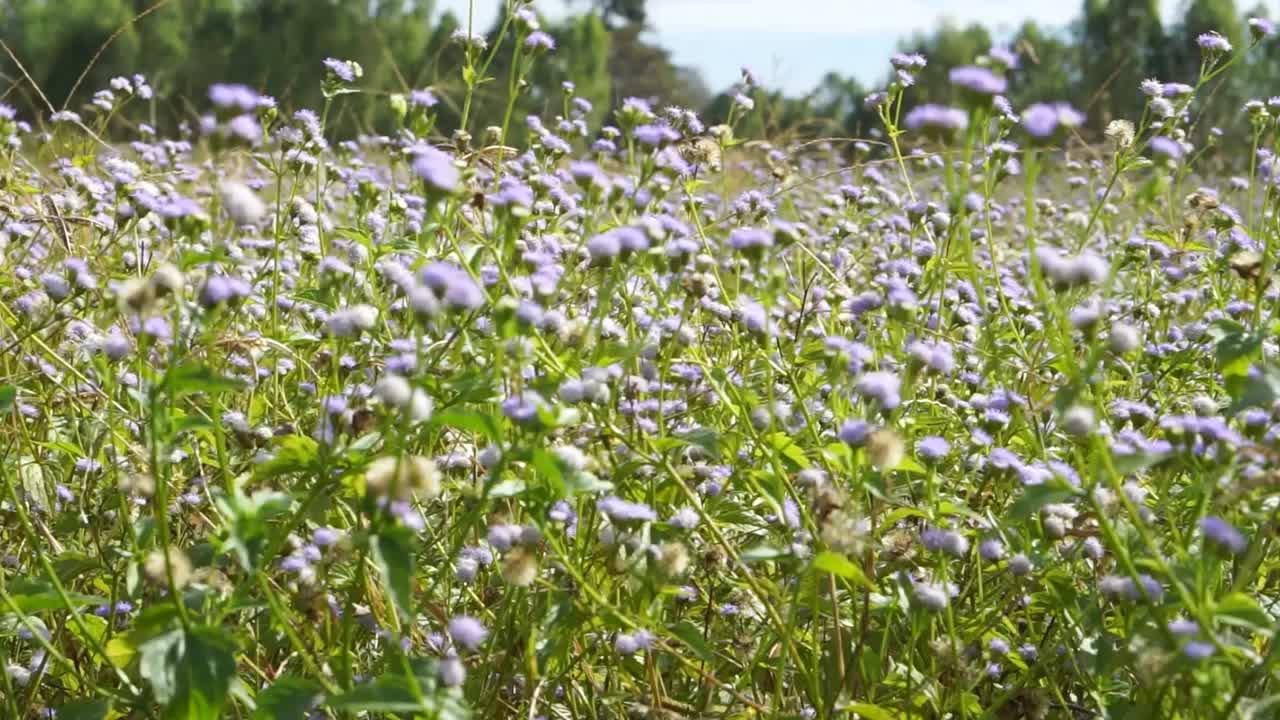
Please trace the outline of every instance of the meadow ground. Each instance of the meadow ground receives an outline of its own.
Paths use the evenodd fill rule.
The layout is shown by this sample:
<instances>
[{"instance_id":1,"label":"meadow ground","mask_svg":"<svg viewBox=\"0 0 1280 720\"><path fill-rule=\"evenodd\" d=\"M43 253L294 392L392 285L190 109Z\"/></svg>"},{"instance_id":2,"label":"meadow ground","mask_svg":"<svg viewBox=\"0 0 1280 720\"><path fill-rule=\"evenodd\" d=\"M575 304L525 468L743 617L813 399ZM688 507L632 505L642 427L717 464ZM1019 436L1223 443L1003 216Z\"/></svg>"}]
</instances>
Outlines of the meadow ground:
<instances>
[{"instance_id":1,"label":"meadow ground","mask_svg":"<svg viewBox=\"0 0 1280 720\"><path fill-rule=\"evenodd\" d=\"M898 81L873 99L883 124L878 140L775 144L735 136L733 120L751 114L756 87L746 74L730 122L709 128L692 112L631 98L599 129L568 85L559 116L513 119L473 136L437 133L429 91L391 99L402 125L390 135L341 139L325 132L335 104L387 101L360 95L360 67L334 59L320 112L282 109L247 87L219 84L200 125L166 138L139 127L117 144L111 119L131 99L151 93L142 77L120 78L95 98L95 109L35 127L0 105L0 717L102 720L105 718L1273 718L1277 688L1275 541L1280 492L1280 368L1276 365L1277 160L1268 152L1280 103L1253 102L1251 142L1228 144L1195 124L1200 90L1249 50L1201 36L1202 70L1195 85L1148 81L1144 114L1083 139L1084 114L1062 103L1012 108L1002 95L1015 56L1002 50L950 71L954 96L912 97L911 79L926 60L897 56ZM520 59L510 86L552 50L533 23L514 23Z\"/></svg>"}]
</instances>

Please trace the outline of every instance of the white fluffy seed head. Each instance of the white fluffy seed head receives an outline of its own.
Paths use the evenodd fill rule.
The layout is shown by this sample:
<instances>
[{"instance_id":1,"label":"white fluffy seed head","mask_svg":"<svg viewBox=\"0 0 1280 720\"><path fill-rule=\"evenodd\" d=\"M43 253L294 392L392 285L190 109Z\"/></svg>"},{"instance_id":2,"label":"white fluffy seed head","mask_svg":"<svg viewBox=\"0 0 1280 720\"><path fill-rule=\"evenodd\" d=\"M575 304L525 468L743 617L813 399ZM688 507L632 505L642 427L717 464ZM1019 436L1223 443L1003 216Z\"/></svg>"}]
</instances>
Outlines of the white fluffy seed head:
<instances>
[{"instance_id":1,"label":"white fluffy seed head","mask_svg":"<svg viewBox=\"0 0 1280 720\"><path fill-rule=\"evenodd\" d=\"M240 182L231 181L220 184L220 199L228 214L238 226L250 226L257 225L268 211L265 205L250 188Z\"/></svg>"},{"instance_id":2,"label":"white fluffy seed head","mask_svg":"<svg viewBox=\"0 0 1280 720\"><path fill-rule=\"evenodd\" d=\"M374 388L374 394L383 404L396 408L405 408L411 400L413 393L413 388L407 380L397 375L386 375L379 379Z\"/></svg>"},{"instance_id":3,"label":"white fluffy seed head","mask_svg":"<svg viewBox=\"0 0 1280 720\"><path fill-rule=\"evenodd\" d=\"M167 551L168 561L166 565L165 554L160 551L154 551L147 556L143 564L143 575L149 582L158 587L167 588L169 575L171 573L174 586L181 591L191 579L192 569L191 563L186 553L171 546Z\"/></svg>"},{"instance_id":4,"label":"white fluffy seed head","mask_svg":"<svg viewBox=\"0 0 1280 720\"><path fill-rule=\"evenodd\" d=\"M120 311L126 313L142 313L155 302L156 296L154 287L147 281L137 278L131 278L120 285L116 291L116 295Z\"/></svg>"},{"instance_id":5,"label":"white fluffy seed head","mask_svg":"<svg viewBox=\"0 0 1280 720\"><path fill-rule=\"evenodd\" d=\"M507 553L501 571L502 577L509 584L519 587L528 587L536 578L538 570L537 560L533 553L523 548L518 548Z\"/></svg>"},{"instance_id":6,"label":"white fluffy seed head","mask_svg":"<svg viewBox=\"0 0 1280 720\"><path fill-rule=\"evenodd\" d=\"M1126 354L1137 349L1141 343L1141 336L1139 330L1135 327L1126 323L1116 323L1112 327L1108 337L1108 347L1115 354Z\"/></svg>"},{"instance_id":7,"label":"white fluffy seed head","mask_svg":"<svg viewBox=\"0 0 1280 720\"><path fill-rule=\"evenodd\" d=\"M1212 398L1206 395L1200 395L1193 398L1191 405L1194 413L1199 416L1204 417L1212 416L1217 414L1219 409L1218 403Z\"/></svg>"},{"instance_id":8,"label":"white fluffy seed head","mask_svg":"<svg viewBox=\"0 0 1280 720\"><path fill-rule=\"evenodd\" d=\"M1068 409L1063 416L1063 429L1070 435L1077 437L1084 437L1093 432L1096 424L1095 414L1089 406L1077 405Z\"/></svg>"},{"instance_id":9,"label":"white fluffy seed head","mask_svg":"<svg viewBox=\"0 0 1280 720\"><path fill-rule=\"evenodd\" d=\"M1106 279L1110 271L1110 267L1106 260L1099 256L1091 253L1085 253L1071 261L1070 275L1075 284L1099 284Z\"/></svg>"},{"instance_id":10,"label":"white fluffy seed head","mask_svg":"<svg viewBox=\"0 0 1280 720\"><path fill-rule=\"evenodd\" d=\"M868 437L866 447L868 456L873 466L882 471L890 470L898 466L903 460L905 456L905 446L900 436L891 429L882 429L874 432Z\"/></svg>"},{"instance_id":11,"label":"white fluffy seed head","mask_svg":"<svg viewBox=\"0 0 1280 720\"><path fill-rule=\"evenodd\" d=\"M676 578L684 575L688 570L690 563L690 556L687 547L679 541L671 541L660 545L657 562L659 568L663 574L670 578Z\"/></svg>"},{"instance_id":12,"label":"white fluffy seed head","mask_svg":"<svg viewBox=\"0 0 1280 720\"><path fill-rule=\"evenodd\" d=\"M462 685L465 680L466 674L466 669L461 660L455 655L450 655L441 660L437 669L441 683L447 687L456 687Z\"/></svg>"},{"instance_id":13,"label":"white fluffy seed head","mask_svg":"<svg viewBox=\"0 0 1280 720\"><path fill-rule=\"evenodd\" d=\"M1106 137L1115 144L1118 149L1124 149L1129 147L1134 143L1136 133L1134 125L1130 121L1121 119L1110 122L1105 131Z\"/></svg>"},{"instance_id":14,"label":"white fluffy seed head","mask_svg":"<svg viewBox=\"0 0 1280 720\"><path fill-rule=\"evenodd\" d=\"M6 666L5 672L16 687L25 687L29 684L31 677L31 672L25 668L19 665L12 663Z\"/></svg>"},{"instance_id":15,"label":"white fluffy seed head","mask_svg":"<svg viewBox=\"0 0 1280 720\"><path fill-rule=\"evenodd\" d=\"M157 296L162 297L171 293L178 293L183 289L185 282L184 277L180 269L171 264L165 264L156 269L153 273L150 282Z\"/></svg>"},{"instance_id":16,"label":"white fluffy seed head","mask_svg":"<svg viewBox=\"0 0 1280 720\"><path fill-rule=\"evenodd\" d=\"M435 294L430 288L416 284L407 291L407 299L409 306L417 317L424 320L436 317L440 312L440 304Z\"/></svg>"},{"instance_id":17,"label":"white fluffy seed head","mask_svg":"<svg viewBox=\"0 0 1280 720\"><path fill-rule=\"evenodd\" d=\"M366 331L372 329L377 322L378 314L377 309L372 306L365 304L359 304L350 308L354 325L357 329Z\"/></svg>"},{"instance_id":18,"label":"white fluffy seed head","mask_svg":"<svg viewBox=\"0 0 1280 720\"><path fill-rule=\"evenodd\" d=\"M407 409L408 416L411 423L416 425L425 422L431 418L433 412L434 406L432 399L425 391L420 388L415 388L412 393Z\"/></svg>"},{"instance_id":19,"label":"white fluffy seed head","mask_svg":"<svg viewBox=\"0 0 1280 720\"><path fill-rule=\"evenodd\" d=\"M390 496L400 500L415 496L422 499L432 498L440 494L440 481L438 468L432 460L421 456L409 456L407 457L381 457L372 462L365 471L365 483L366 491L371 497L380 498Z\"/></svg>"}]
</instances>

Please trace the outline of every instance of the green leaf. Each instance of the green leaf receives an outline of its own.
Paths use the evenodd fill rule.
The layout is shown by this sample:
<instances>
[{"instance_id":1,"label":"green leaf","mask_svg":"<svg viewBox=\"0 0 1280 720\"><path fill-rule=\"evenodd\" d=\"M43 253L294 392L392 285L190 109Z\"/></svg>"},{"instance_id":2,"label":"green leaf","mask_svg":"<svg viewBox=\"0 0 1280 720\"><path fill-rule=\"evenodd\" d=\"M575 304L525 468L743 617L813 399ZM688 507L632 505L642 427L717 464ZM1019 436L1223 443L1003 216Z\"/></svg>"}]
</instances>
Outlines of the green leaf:
<instances>
[{"instance_id":1,"label":"green leaf","mask_svg":"<svg viewBox=\"0 0 1280 720\"><path fill-rule=\"evenodd\" d=\"M766 438L772 449L798 467L803 469L811 467L811 463L800 446L788 435L782 432L777 432L770 435Z\"/></svg>"},{"instance_id":2,"label":"green leaf","mask_svg":"<svg viewBox=\"0 0 1280 720\"><path fill-rule=\"evenodd\" d=\"M221 628L203 627L187 631L175 629L150 639L141 646L140 675L151 683L156 700L165 706L165 717L175 720L216 720L220 717L236 674L235 649L229 634Z\"/></svg>"},{"instance_id":3,"label":"green leaf","mask_svg":"<svg viewBox=\"0 0 1280 720\"><path fill-rule=\"evenodd\" d=\"M479 413L456 409L450 409L436 413L430 421L437 426L450 427L479 435L492 439L497 437L498 433L497 428L491 416Z\"/></svg>"},{"instance_id":4,"label":"green leaf","mask_svg":"<svg viewBox=\"0 0 1280 720\"><path fill-rule=\"evenodd\" d=\"M17 389L14 385L0 385L0 416L6 415L13 406L16 399Z\"/></svg>"},{"instance_id":5,"label":"green leaf","mask_svg":"<svg viewBox=\"0 0 1280 720\"><path fill-rule=\"evenodd\" d=\"M1014 502L1009 511L1009 518L1014 521L1020 521L1025 520L1035 514L1045 505L1062 502L1076 496L1076 490L1061 480L1053 480L1040 485L1027 486L1020 497Z\"/></svg>"},{"instance_id":6,"label":"green leaf","mask_svg":"<svg viewBox=\"0 0 1280 720\"><path fill-rule=\"evenodd\" d=\"M1152 228L1147 230L1143 233L1146 238L1158 241L1163 244L1172 249L1178 249L1178 244L1177 239L1170 230L1162 228Z\"/></svg>"},{"instance_id":7,"label":"green leaf","mask_svg":"<svg viewBox=\"0 0 1280 720\"><path fill-rule=\"evenodd\" d=\"M1256 358L1260 357L1262 348L1262 337L1240 331L1225 334L1217 342L1215 348L1215 358L1222 374L1227 377L1243 377L1247 375L1250 364Z\"/></svg>"},{"instance_id":8,"label":"green leaf","mask_svg":"<svg viewBox=\"0 0 1280 720\"><path fill-rule=\"evenodd\" d=\"M243 568L251 572L259 568L264 560L263 556L268 544L268 523L270 519L287 512L292 503L291 497L283 493L263 490L255 492L252 496L246 497L237 489L232 497L220 496L216 501L220 513L228 518L230 529L227 545L232 549Z\"/></svg>"},{"instance_id":9,"label":"green leaf","mask_svg":"<svg viewBox=\"0 0 1280 720\"><path fill-rule=\"evenodd\" d=\"M407 617L412 617L412 604L411 581L414 572L413 543L413 536L407 528L395 527L384 530L374 537L373 548L374 558L381 572L385 586L399 610Z\"/></svg>"},{"instance_id":10,"label":"green leaf","mask_svg":"<svg viewBox=\"0 0 1280 720\"><path fill-rule=\"evenodd\" d=\"M184 651L176 673L177 683L177 694L168 707L167 715L178 720L217 720L221 717L232 683L236 676L235 648L230 634L221 628L206 627L194 629L185 635Z\"/></svg>"},{"instance_id":11,"label":"green leaf","mask_svg":"<svg viewBox=\"0 0 1280 720\"><path fill-rule=\"evenodd\" d=\"M1273 367L1267 367L1256 377L1245 377L1235 388L1229 383L1228 390L1232 396L1234 401L1228 410L1231 415L1249 407L1259 407L1270 408L1280 397L1280 369Z\"/></svg>"},{"instance_id":12,"label":"green leaf","mask_svg":"<svg viewBox=\"0 0 1280 720\"><path fill-rule=\"evenodd\" d=\"M19 612L27 614L56 609L68 609L53 585L42 580L23 580L11 580L8 588L11 599ZM108 598L67 591L66 598L71 603L72 608L109 603Z\"/></svg>"},{"instance_id":13,"label":"green leaf","mask_svg":"<svg viewBox=\"0 0 1280 720\"><path fill-rule=\"evenodd\" d=\"M325 704L330 709L349 712L408 713L422 712L428 709L423 702L419 702L410 684L411 680L401 676L384 676L332 698Z\"/></svg>"},{"instance_id":14,"label":"green leaf","mask_svg":"<svg viewBox=\"0 0 1280 720\"><path fill-rule=\"evenodd\" d=\"M217 256L211 253L205 252L185 252L179 256L177 264L180 269L187 270L199 265L217 261Z\"/></svg>"},{"instance_id":15,"label":"green leaf","mask_svg":"<svg viewBox=\"0 0 1280 720\"><path fill-rule=\"evenodd\" d=\"M157 701L166 705L174 698L177 692L177 667L181 660L184 649L184 635L181 629L175 629L152 638L139 647L141 655L139 670L141 676L151 684L153 692Z\"/></svg>"},{"instance_id":16,"label":"green leaf","mask_svg":"<svg viewBox=\"0 0 1280 720\"><path fill-rule=\"evenodd\" d=\"M34 503L44 510L51 510L52 504L49 489L45 482L45 476L44 469L34 457L23 455L17 459L17 471L23 490L26 494L29 501Z\"/></svg>"},{"instance_id":17,"label":"green leaf","mask_svg":"<svg viewBox=\"0 0 1280 720\"><path fill-rule=\"evenodd\" d=\"M1068 384L1061 388L1055 396L1054 407L1058 413L1062 413L1072 406L1083 390L1085 386L1083 382L1077 381Z\"/></svg>"},{"instance_id":18,"label":"green leaf","mask_svg":"<svg viewBox=\"0 0 1280 720\"><path fill-rule=\"evenodd\" d=\"M688 444L702 448L712 460L718 459L721 455L723 444L722 436L717 431L707 428L695 428L677 435L678 439Z\"/></svg>"},{"instance_id":19,"label":"green leaf","mask_svg":"<svg viewBox=\"0 0 1280 720\"><path fill-rule=\"evenodd\" d=\"M1161 453L1154 454L1140 453L1114 456L1114 464L1117 472L1126 475L1154 466L1167 459L1168 455Z\"/></svg>"},{"instance_id":20,"label":"green leaf","mask_svg":"<svg viewBox=\"0 0 1280 720\"><path fill-rule=\"evenodd\" d=\"M701 660L709 663L714 660L714 653L704 638L702 629L688 620L683 620L672 629L672 634L678 638Z\"/></svg>"},{"instance_id":21,"label":"green leaf","mask_svg":"<svg viewBox=\"0 0 1280 720\"><path fill-rule=\"evenodd\" d=\"M116 635L107 642L104 648L107 659L112 665L118 668L124 668L131 662L137 651L126 635Z\"/></svg>"},{"instance_id":22,"label":"green leaf","mask_svg":"<svg viewBox=\"0 0 1280 720\"><path fill-rule=\"evenodd\" d=\"M81 448L71 443L63 441L50 441L48 442L39 442L35 445L66 454L70 458L78 458L86 456Z\"/></svg>"},{"instance_id":23,"label":"green leaf","mask_svg":"<svg viewBox=\"0 0 1280 720\"><path fill-rule=\"evenodd\" d=\"M491 498L507 498L517 496L523 493L526 488L526 484L523 480L515 479L509 479L498 483L489 490L488 495Z\"/></svg>"},{"instance_id":24,"label":"green leaf","mask_svg":"<svg viewBox=\"0 0 1280 720\"><path fill-rule=\"evenodd\" d=\"M213 423L207 419L198 415L184 415L175 419L172 423L170 429L172 435L176 438L186 433L213 429Z\"/></svg>"},{"instance_id":25,"label":"green leaf","mask_svg":"<svg viewBox=\"0 0 1280 720\"><path fill-rule=\"evenodd\" d=\"M568 494L561 462L553 453L539 448L532 453L532 463L540 476L546 479L555 499L564 499Z\"/></svg>"},{"instance_id":26,"label":"green leaf","mask_svg":"<svg viewBox=\"0 0 1280 720\"><path fill-rule=\"evenodd\" d=\"M72 553L65 553L53 563L55 572L59 580L64 584L68 583L83 574L100 568L102 564L100 558L92 558L82 554Z\"/></svg>"},{"instance_id":27,"label":"green leaf","mask_svg":"<svg viewBox=\"0 0 1280 720\"><path fill-rule=\"evenodd\" d=\"M908 517L916 517L928 520L930 516L922 510L912 507L900 507L885 513L881 521L882 526L886 527L890 527L895 525L902 520Z\"/></svg>"},{"instance_id":28,"label":"green leaf","mask_svg":"<svg viewBox=\"0 0 1280 720\"><path fill-rule=\"evenodd\" d=\"M320 686L311 680L292 676L281 676L270 687L258 694L256 698L257 710L251 715L252 720L306 720L312 708L316 706L323 696Z\"/></svg>"},{"instance_id":29,"label":"green leaf","mask_svg":"<svg viewBox=\"0 0 1280 720\"><path fill-rule=\"evenodd\" d=\"M927 469L910 456L904 456L898 465L894 469L895 471L923 475L927 474Z\"/></svg>"},{"instance_id":30,"label":"green leaf","mask_svg":"<svg viewBox=\"0 0 1280 720\"><path fill-rule=\"evenodd\" d=\"M310 473L318 469L319 465L318 459L319 447L315 439L302 435L292 435L282 438L277 444L273 457L255 468L255 475L260 478L269 478L292 473Z\"/></svg>"},{"instance_id":31,"label":"green leaf","mask_svg":"<svg viewBox=\"0 0 1280 720\"><path fill-rule=\"evenodd\" d=\"M107 619L95 615L85 613L81 618L82 623L69 623L68 630L84 647L92 647L100 645L106 633L107 625Z\"/></svg>"},{"instance_id":32,"label":"green leaf","mask_svg":"<svg viewBox=\"0 0 1280 720\"><path fill-rule=\"evenodd\" d=\"M748 564L776 559L785 556L784 552L771 546L765 545L757 545L741 553L740 559L743 563Z\"/></svg>"},{"instance_id":33,"label":"green leaf","mask_svg":"<svg viewBox=\"0 0 1280 720\"><path fill-rule=\"evenodd\" d=\"M180 397L195 393L209 393L234 392L242 389L244 385L240 381L218 375L205 365L196 363L190 363L171 368L165 375L163 386L171 397Z\"/></svg>"},{"instance_id":34,"label":"green leaf","mask_svg":"<svg viewBox=\"0 0 1280 720\"><path fill-rule=\"evenodd\" d=\"M344 448L348 454L355 456L362 456L375 448L383 437L381 432L374 431L365 433Z\"/></svg>"},{"instance_id":35,"label":"green leaf","mask_svg":"<svg viewBox=\"0 0 1280 720\"><path fill-rule=\"evenodd\" d=\"M1229 624L1250 628L1256 630L1269 630L1274 624L1273 618L1250 596L1242 592L1236 592L1225 597L1214 605L1214 615L1222 622Z\"/></svg>"},{"instance_id":36,"label":"green leaf","mask_svg":"<svg viewBox=\"0 0 1280 720\"><path fill-rule=\"evenodd\" d=\"M111 710L110 702L103 700L86 700L69 703L58 708L56 717L60 720L105 720Z\"/></svg>"},{"instance_id":37,"label":"green leaf","mask_svg":"<svg viewBox=\"0 0 1280 720\"><path fill-rule=\"evenodd\" d=\"M612 482L601 480L594 473L583 471L572 473L565 479L565 492L567 497L585 493L605 493L613 490L614 486Z\"/></svg>"},{"instance_id":38,"label":"green leaf","mask_svg":"<svg viewBox=\"0 0 1280 720\"><path fill-rule=\"evenodd\" d=\"M875 590L877 586L869 580L861 569L844 556L831 551L822 551L813 559L813 568L818 571L835 575L852 581L870 590Z\"/></svg>"},{"instance_id":39,"label":"green leaf","mask_svg":"<svg viewBox=\"0 0 1280 720\"><path fill-rule=\"evenodd\" d=\"M863 720L896 720L899 716L879 706L865 703L853 703L843 707L846 712L858 714Z\"/></svg>"}]
</instances>

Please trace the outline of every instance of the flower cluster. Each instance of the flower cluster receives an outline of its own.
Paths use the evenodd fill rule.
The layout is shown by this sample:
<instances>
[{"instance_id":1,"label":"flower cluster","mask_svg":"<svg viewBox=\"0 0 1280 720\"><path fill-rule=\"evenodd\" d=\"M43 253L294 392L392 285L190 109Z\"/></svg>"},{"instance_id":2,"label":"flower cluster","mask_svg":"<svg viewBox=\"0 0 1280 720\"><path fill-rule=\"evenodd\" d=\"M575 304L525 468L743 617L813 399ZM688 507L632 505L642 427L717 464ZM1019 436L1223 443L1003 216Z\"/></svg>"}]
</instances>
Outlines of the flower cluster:
<instances>
[{"instance_id":1,"label":"flower cluster","mask_svg":"<svg viewBox=\"0 0 1280 720\"><path fill-rule=\"evenodd\" d=\"M1193 101L1237 56L1225 35L1201 34L1202 76L1121 89L1146 102L1144 116L1095 122L1064 101L1016 105L1005 94L1033 69L1004 47L949 70L945 97L916 97L926 58L895 55L891 79L875 97L884 144L739 142L735 129L767 95L746 69L723 125L648 99L626 98L602 127L567 82L560 116L519 118L501 128L443 131L455 99L449 85L398 95L400 125L380 135L335 137L322 111L280 112L275 100L237 83L209 87L210 115L165 140L140 131L118 144L79 142L80 120L43 134L0 105L0 244L0 439L0 652L5 668L0 716L201 717L511 716L1032 717L1104 715L1135 706L1166 718L1203 706L1213 718L1262 712L1277 690L1267 662L1279 593L1271 583L1280 465L1280 385L1276 100L1247 105L1257 147L1230 147L1197 124ZM459 32L470 94L493 51L512 53L512 89L557 46L526 2L511 2L507 43ZM357 62L324 60L326 111L365 101ZM154 91L142 77L115 79L92 103L107 113ZM1258 43L1273 30L1259 19L1248 24Z\"/></svg>"}]
</instances>

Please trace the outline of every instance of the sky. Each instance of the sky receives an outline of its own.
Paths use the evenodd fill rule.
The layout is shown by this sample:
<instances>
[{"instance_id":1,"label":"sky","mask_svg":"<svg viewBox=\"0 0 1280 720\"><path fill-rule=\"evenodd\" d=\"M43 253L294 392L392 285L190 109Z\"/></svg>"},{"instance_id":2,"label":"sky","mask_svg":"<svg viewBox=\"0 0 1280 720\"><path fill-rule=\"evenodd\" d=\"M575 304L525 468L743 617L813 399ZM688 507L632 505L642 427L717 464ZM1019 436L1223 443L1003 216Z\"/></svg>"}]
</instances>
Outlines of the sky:
<instances>
[{"instance_id":1,"label":"sky","mask_svg":"<svg viewBox=\"0 0 1280 720\"><path fill-rule=\"evenodd\" d=\"M825 73L834 70L872 84L884 78L888 60L900 40L918 30L928 31L947 18L958 23L981 22L996 34L1013 31L1028 17L1044 27L1064 27L1078 16L1083 3L1079 0L648 0L647 7L653 39L670 50L675 63L698 69L712 90L721 90L737 80L741 66L750 66L765 83L796 95L814 88ZM496 14L497 0L475 0L476 26L487 28ZM565 13L565 0L537 0L534 7L551 18ZM465 19L469 0L435 0L440 11L451 10ZM1180 0L1161 0L1166 22L1175 16ZM1280 0L1269 0L1268 5L1275 10Z\"/></svg>"}]
</instances>

